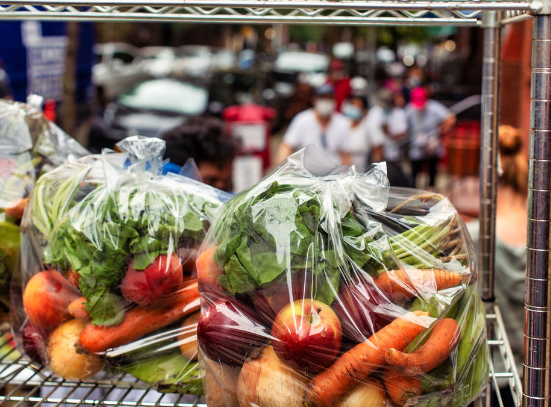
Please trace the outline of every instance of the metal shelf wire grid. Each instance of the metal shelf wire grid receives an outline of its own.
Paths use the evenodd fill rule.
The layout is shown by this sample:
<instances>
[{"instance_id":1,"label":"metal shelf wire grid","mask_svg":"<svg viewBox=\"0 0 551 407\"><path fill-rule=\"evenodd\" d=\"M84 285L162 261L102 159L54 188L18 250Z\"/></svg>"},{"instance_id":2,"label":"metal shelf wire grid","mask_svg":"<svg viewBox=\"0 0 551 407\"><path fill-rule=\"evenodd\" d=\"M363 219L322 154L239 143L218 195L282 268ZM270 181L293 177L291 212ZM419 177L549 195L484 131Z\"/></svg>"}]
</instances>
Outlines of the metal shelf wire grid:
<instances>
[{"instance_id":1,"label":"metal shelf wire grid","mask_svg":"<svg viewBox=\"0 0 551 407\"><path fill-rule=\"evenodd\" d=\"M485 10L508 10L524 15L538 12L542 5L540 1L463 1L423 1L409 0L405 1L355 0L334 1L322 0L162 0L153 2L142 0L0 0L0 20L5 19L15 20L19 19L89 21L162 21L272 24L277 23L307 23L339 25L345 24L360 25L443 25L470 26L480 24L480 13Z\"/></svg>"},{"instance_id":2,"label":"metal shelf wire grid","mask_svg":"<svg viewBox=\"0 0 551 407\"><path fill-rule=\"evenodd\" d=\"M5 406L36 406L40 405L63 406L81 406L92 405L96 406L167 407L171 406L186 407L207 407L199 397L191 396L161 394L129 375L110 376L93 381L73 381L58 379L44 368L35 366L24 357L20 356L16 350L11 350L0 359L0 405ZM515 366L512 352L505 331L501 314L497 306L492 305L487 316L487 325L492 325L495 339L489 341L494 360L501 358L506 371L495 372L491 363L491 380L494 384L492 388L496 390L500 407L503 407L497 384L497 379L508 379L515 404L520 407L521 393L520 380ZM9 326L5 325L0 328L1 337L0 348L5 348L9 340Z\"/></svg>"}]
</instances>

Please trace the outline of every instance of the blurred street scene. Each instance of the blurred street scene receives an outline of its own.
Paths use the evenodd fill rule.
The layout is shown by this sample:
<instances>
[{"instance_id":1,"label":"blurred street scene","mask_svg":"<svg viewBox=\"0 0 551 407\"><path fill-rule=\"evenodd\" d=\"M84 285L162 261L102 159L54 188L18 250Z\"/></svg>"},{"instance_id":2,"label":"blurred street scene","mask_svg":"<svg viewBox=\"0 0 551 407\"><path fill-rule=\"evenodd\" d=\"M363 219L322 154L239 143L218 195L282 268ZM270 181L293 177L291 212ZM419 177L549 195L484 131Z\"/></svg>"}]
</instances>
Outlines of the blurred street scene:
<instances>
[{"instance_id":1,"label":"blurred street scene","mask_svg":"<svg viewBox=\"0 0 551 407\"><path fill-rule=\"evenodd\" d=\"M168 171L179 172L189 158L196 160L203 181L234 192L254 184L290 153L314 143L332 160L364 170L372 162L386 161L390 185L416 187L440 192L448 196L466 218L478 216L482 31L468 28L354 27L265 25L253 26L108 23L44 23L29 21L0 23L2 37L11 39L0 44L0 97L24 101L31 92L43 96L46 115L93 152L112 147L120 140L132 134L167 138ZM530 25L517 24L504 30L501 122L519 128L524 138L528 138L529 56Z\"/></svg>"}]
</instances>

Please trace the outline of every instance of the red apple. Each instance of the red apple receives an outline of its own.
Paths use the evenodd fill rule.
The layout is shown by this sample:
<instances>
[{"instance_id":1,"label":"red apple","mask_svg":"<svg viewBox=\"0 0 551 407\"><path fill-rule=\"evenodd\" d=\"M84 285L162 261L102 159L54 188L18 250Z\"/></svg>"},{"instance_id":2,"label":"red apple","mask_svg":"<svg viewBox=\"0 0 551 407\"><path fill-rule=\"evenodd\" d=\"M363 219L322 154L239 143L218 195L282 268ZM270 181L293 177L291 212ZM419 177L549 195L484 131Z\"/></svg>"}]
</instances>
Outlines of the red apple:
<instances>
[{"instance_id":1,"label":"red apple","mask_svg":"<svg viewBox=\"0 0 551 407\"><path fill-rule=\"evenodd\" d=\"M197 333L198 341L202 349L211 360L218 360L229 365L237 366L243 364L247 355L255 348L260 347L270 339L269 331L256 319L253 310L233 299L223 299L215 302L202 314L198 324Z\"/></svg>"},{"instance_id":2,"label":"red apple","mask_svg":"<svg viewBox=\"0 0 551 407\"><path fill-rule=\"evenodd\" d=\"M121 293L125 299L132 301L145 308L149 308L165 304L176 291L181 287L183 280L183 272L182 265L177 254L174 253L170 256L164 255L160 255L148 266L143 270L135 270L132 263L129 267L121 283Z\"/></svg>"},{"instance_id":3,"label":"red apple","mask_svg":"<svg viewBox=\"0 0 551 407\"><path fill-rule=\"evenodd\" d=\"M30 320L38 327L46 331L53 329L71 317L68 311L68 307L71 302L81 296L78 290L67 280L55 270L48 270L37 273L30 279L25 288L23 296L23 306L26 313Z\"/></svg>"},{"instance_id":4,"label":"red apple","mask_svg":"<svg viewBox=\"0 0 551 407\"><path fill-rule=\"evenodd\" d=\"M334 311L327 305L321 302L310 299L296 300L285 307L278 313L272 328L273 346L278 357L290 366L298 370L316 373L328 367L337 357L341 346L342 336L342 330L340 322Z\"/></svg>"},{"instance_id":5,"label":"red apple","mask_svg":"<svg viewBox=\"0 0 551 407\"><path fill-rule=\"evenodd\" d=\"M339 296L332 306L340 320L345 338L361 343L368 339L371 335L390 323L395 318L384 311L386 307L388 311L392 304L375 286L363 281L357 281L348 285L343 285L339 292Z\"/></svg>"}]
</instances>

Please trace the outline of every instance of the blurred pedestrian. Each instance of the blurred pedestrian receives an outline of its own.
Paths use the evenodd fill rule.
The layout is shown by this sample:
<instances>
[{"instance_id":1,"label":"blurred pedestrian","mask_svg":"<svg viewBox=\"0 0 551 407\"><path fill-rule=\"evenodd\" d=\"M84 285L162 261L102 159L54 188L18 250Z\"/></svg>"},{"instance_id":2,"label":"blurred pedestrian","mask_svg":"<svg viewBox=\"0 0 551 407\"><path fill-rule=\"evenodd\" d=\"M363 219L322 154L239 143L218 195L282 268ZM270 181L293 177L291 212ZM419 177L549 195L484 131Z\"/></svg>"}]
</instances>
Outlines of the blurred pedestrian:
<instances>
[{"instance_id":1,"label":"blurred pedestrian","mask_svg":"<svg viewBox=\"0 0 551 407\"><path fill-rule=\"evenodd\" d=\"M12 94L10 84L9 77L5 69L5 67L2 59L0 57L0 99L13 99L13 95Z\"/></svg>"},{"instance_id":2,"label":"blurred pedestrian","mask_svg":"<svg viewBox=\"0 0 551 407\"><path fill-rule=\"evenodd\" d=\"M165 157L182 168L190 158L194 159L203 182L219 189L227 191L232 191L232 167L233 161L238 152L239 144L236 139L231 138L227 133L223 122L218 119L201 117L191 117L182 125L165 133L162 137L166 142L166 150Z\"/></svg>"},{"instance_id":3,"label":"blurred pedestrian","mask_svg":"<svg viewBox=\"0 0 551 407\"><path fill-rule=\"evenodd\" d=\"M411 91L410 103L406 106L409 140L409 157L411 162L412 174L412 178L415 185L419 186L417 178L424 166L428 167L429 179L429 189L435 188L438 164L443 152L442 136L448 132L455 124L456 120L456 116L441 103L428 98L428 93L424 87L417 87Z\"/></svg>"},{"instance_id":4,"label":"blurred pedestrian","mask_svg":"<svg viewBox=\"0 0 551 407\"><path fill-rule=\"evenodd\" d=\"M408 69L402 90L403 96L406 104L410 102L411 94L412 90L418 87L425 85L425 75L422 69L418 65L413 65Z\"/></svg>"},{"instance_id":5,"label":"blurred pedestrian","mask_svg":"<svg viewBox=\"0 0 551 407\"><path fill-rule=\"evenodd\" d=\"M370 134L375 134L374 138L379 139L384 138L383 154L384 161L399 162L402 160L403 156L402 152L406 139L407 122L404 110L396 106L395 101L394 94L388 89L383 88L376 92L376 105L369 111L368 118L368 126Z\"/></svg>"},{"instance_id":6,"label":"blurred pedestrian","mask_svg":"<svg viewBox=\"0 0 551 407\"><path fill-rule=\"evenodd\" d=\"M315 95L313 101L313 108L304 111L296 115L290 124L279 148L278 161L282 161L294 152L303 148L310 144L314 144L328 155L338 164L349 165L351 161L350 154L350 141L349 137L350 123L346 117L336 111L336 104L333 86L329 84L325 84L315 90Z\"/></svg>"},{"instance_id":7,"label":"blurred pedestrian","mask_svg":"<svg viewBox=\"0 0 551 407\"><path fill-rule=\"evenodd\" d=\"M336 111L341 112L342 103L351 95L352 91L351 84L350 85L351 79L346 73L345 70L345 65L341 60L337 59L333 59L330 64L329 71L329 77L327 83L332 85L334 89L334 93L336 105Z\"/></svg>"},{"instance_id":8,"label":"blurred pedestrian","mask_svg":"<svg viewBox=\"0 0 551 407\"><path fill-rule=\"evenodd\" d=\"M522 151L523 137L519 130L509 126L499 126L499 150L501 173L498 180L498 188L496 212L495 271L495 295L502 313L507 318L503 319L518 371L522 374L524 310L526 255L527 201L528 181L528 157ZM472 221L467 226L475 245L480 241L479 221ZM506 371L500 357L494 359L494 371ZM505 406L515 406L512 400L505 400ZM502 395L510 399L510 391L502 391ZM508 382L504 380L499 387L508 387Z\"/></svg>"},{"instance_id":9,"label":"blurred pedestrian","mask_svg":"<svg viewBox=\"0 0 551 407\"><path fill-rule=\"evenodd\" d=\"M368 125L368 102L366 97L362 96L352 95L343 103L343 113L350 119L350 136L351 164L355 166L357 171L362 171L367 167L370 162L378 162L382 160L382 146L385 140L383 135L379 132L370 133Z\"/></svg>"}]
</instances>

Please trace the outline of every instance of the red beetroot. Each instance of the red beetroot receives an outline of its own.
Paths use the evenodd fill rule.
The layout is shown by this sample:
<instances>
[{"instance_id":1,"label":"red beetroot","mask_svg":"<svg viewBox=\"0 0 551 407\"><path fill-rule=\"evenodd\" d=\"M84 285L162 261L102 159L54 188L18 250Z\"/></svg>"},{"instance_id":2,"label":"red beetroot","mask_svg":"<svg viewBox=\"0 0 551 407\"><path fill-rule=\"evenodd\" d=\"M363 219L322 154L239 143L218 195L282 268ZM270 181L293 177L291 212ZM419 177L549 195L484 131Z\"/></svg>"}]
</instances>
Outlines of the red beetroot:
<instances>
[{"instance_id":1,"label":"red beetroot","mask_svg":"<svg viewBox=\"0 0 551 407\"><path fill-rule=\"evenodd\" d=\"M28 319L21 329L22 342L24 350L29 359L34 362L39 364L43 364L43 358L46 353L46 349L47 337L46 333L35 325Z\"/></svg>"},{"instance_id":2,"label":"red beetroot","mask_svg":"<svg viewBox=\"0 0 551 407\"><path fill-rule=\"evenodd\" d=\"M249 308L233 299L224 299L215 302L202 314L198 324L197 335L201 348L210 359L219 360L229 365L238 366L243 364L246 356L255 348L260 347L270 339L270 332L256 318L253 311Z\"/></svg>"},{"instance_id":3,"label":"red beetroot","mask_svg":"<svg viewBox=\"0 0 551 407\"><path fill-rule=\"evenodd\" d=\"M165 304L168 298L180 288L183 281L183 268L178 256L174 253L170 256L164 255L160 255L148 266L143 270L136 270L132 267L133 262L129 267L121 283L121 291L124 298L130 301L132 301L145 308L150 308Z\"/></svg>"},{"instance_id":4,"label":"red beetroot","mask_svg":"<svg viewBox=\"0 0 551 407\"><path fill-rule=\"evenodd\" d=\"M362 281L358 281L348 285L344 285L340 288L338 299L333 303L332 307L337 315L341 323L343 331L343 336L356 342L360 343L365 341L376 332L391 322L395 317L385 314L384 309L388 309L392 307L390 301L374 287L367 282Z\"/></svg>"}]
</instances>

